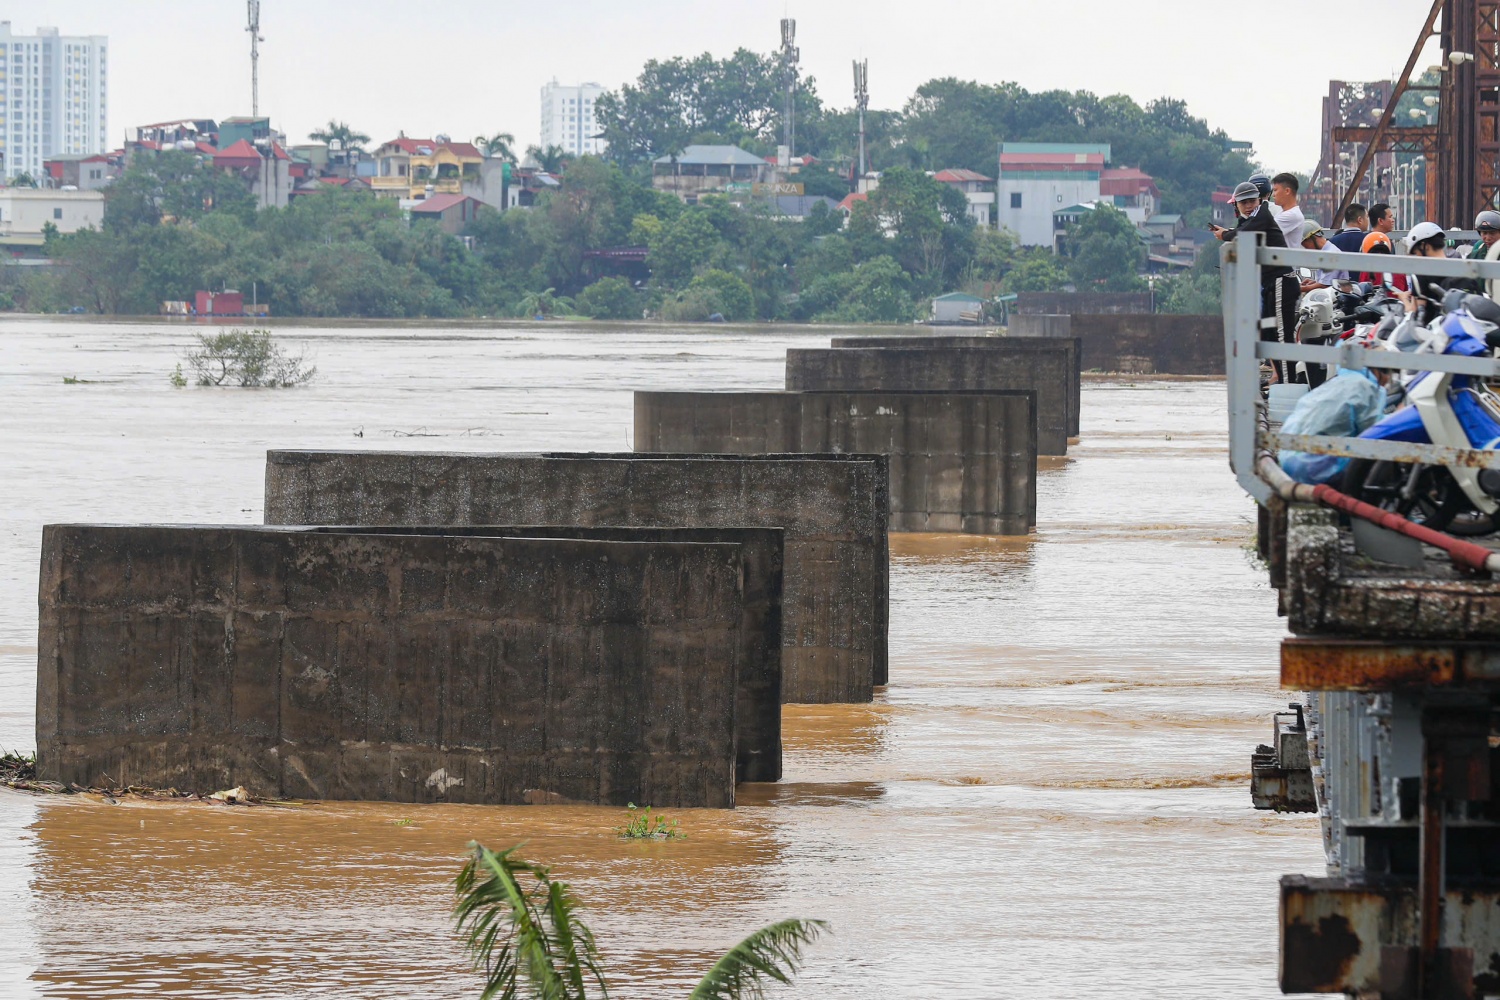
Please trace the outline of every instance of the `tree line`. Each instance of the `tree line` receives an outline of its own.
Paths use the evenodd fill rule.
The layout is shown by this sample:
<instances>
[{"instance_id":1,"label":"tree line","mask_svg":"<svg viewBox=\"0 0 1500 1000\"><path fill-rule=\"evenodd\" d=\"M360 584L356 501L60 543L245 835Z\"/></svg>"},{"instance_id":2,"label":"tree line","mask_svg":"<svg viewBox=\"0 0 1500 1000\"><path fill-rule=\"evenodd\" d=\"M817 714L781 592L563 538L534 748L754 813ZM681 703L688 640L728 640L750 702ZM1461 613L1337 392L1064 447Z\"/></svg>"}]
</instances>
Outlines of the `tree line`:
<instances>
[{"instance_id":1,"label":"tree line","mask_svg":"<svg viewBox=\"0 0 1500 1000\"><path fill-rule=\"evenodd\" d=\"M725 60L705 56L648 63L636 81L598 99L609 158L581 157L566 164L560 185L527 211L481 211L461 240L425 223L408 223L395 201L333 189L299 197L290 207L257 209L241 182L178 150L135 158L124 176L107 189L103 228L48 236L45 250L61 267L5 269L0 304L37 311L82 310L110 314L149 314L200 289L249 288L278 315L325 317L432 317L576 314L604 319L656 317L668 320L910 322L930 297L957 289L980 295L1064 288L1126 291L1140 288L1145 252L1129 220L1110 208L1088 213L1067 240L1068 256L1017 246L1011 233L974 226L961 193L928 177L928 170L964 166L992 175L1000 140L1110 142L1117 162L1137 164L1158 178L1167 211L1199 203L1214 186L1247 177L1252 165L1179 101L1162 99L1141 108L1128 98L938 79L923 85L900 112L867 112L869 151L881 185L845 213L820 205L802 222L775 215L766 202L737 206L717 196L691 206L650 186L650 161L694 142L727 142L758 152L775 149L782 96L775 57L741 50ZM824 161L799 175L811 192L841 197L849 187L838 166L852 154L856 139L853 112L826 109L811 78L799 89L799 149ZM1159 298L1182 310L1211 308L1209 275L1169 279ZM588 251L625 245L646 247L645 265L611 264Z\"/></svg>"}]
</instances>

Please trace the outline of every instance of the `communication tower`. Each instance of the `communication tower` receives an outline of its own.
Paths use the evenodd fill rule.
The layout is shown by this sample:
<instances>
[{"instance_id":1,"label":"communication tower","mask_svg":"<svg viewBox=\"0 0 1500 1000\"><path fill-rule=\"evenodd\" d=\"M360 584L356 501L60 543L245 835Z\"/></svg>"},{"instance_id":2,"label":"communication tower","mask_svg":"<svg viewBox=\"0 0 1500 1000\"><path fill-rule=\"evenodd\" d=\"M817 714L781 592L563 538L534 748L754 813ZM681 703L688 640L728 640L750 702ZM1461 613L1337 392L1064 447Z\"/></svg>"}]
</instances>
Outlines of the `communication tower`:
<instances>
[{"instance_id":1,"label":"communication tower","mask_svg":"<svg viewBox=\"0 0 1500 1000\"><path fill-rule=\"evenodd\" d=\"M783 136L788 165L795 154L795 102L798 78L798 64L801 54L795 43L796 23L794 19L785 18L780 21L782 43L781 48L781 62L786 92L783 122Z\"/></svg>"},{"instance_id":2,"label":"communication tower","mask_svg":"<svg viewBox=\"0 0 1500 1000\"><path fill-rule=\"evenodd\" d=\"M258 42L265 40L260 34L260 0L247 0L248 23L247 30L251 36L252 97L252 116L258 117Z\"/></svg>"},{"instance_id":3,"label":"communication tower","mask_svg":"<svg viewBox=\"0 0 1500 1000\"><path fill-rule=\"evenodd\" d=\"M858 176L862 178L867 171L866 150L865 113L869 103L868 88L868 59L853 62L855 104L858 114Z\"/></svg>"}]
</instances>

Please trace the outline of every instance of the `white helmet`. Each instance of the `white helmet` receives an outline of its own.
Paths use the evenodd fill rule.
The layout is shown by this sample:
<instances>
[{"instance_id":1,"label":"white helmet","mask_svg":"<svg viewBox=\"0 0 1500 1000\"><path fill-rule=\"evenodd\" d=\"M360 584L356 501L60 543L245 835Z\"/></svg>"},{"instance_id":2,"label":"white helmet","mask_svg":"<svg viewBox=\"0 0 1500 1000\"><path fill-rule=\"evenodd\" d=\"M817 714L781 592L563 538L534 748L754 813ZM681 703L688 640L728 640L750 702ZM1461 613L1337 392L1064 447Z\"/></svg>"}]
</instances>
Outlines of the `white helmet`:
<instances>
[{"instance_id":1,"label":"white helmet","mask_svg":"<svg viewBox=\"0 0 1500 1000\"><path fill-rule=\"evenodd\" d=\"M1446 234L1442 227L1430 221L1424 221L1413 227L1409 232L1405 241L1405 249L1409 253L1416 244L1440 236L1446 238Z\"/></svg>"}]
</instances>

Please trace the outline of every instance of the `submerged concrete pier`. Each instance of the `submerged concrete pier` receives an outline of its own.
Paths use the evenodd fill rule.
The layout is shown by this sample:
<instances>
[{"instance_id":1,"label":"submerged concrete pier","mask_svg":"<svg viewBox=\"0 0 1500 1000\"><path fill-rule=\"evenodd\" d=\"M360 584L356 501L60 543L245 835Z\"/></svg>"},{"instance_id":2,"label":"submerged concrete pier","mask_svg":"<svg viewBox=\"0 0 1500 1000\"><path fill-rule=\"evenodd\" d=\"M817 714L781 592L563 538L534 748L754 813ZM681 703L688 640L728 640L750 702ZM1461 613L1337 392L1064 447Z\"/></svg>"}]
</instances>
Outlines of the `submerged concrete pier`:
<instances>
[{"instance_id":1,"label":"submerged concrete pier","mask_svg":"<svg viewBox=\"0 0 1500 1000\"><path fill-rule=\"evenodd\" d=\"M1035 394L1038 455L1066 455L1069 439L1079 435L1080 380L1079 349L1076 340L1042 341L980 336L834 338L834 349L792 349L787 351L786 389L801 391L856 391L1027 392Z\"/></svg>"},{"instance_id":2,"label":"submerged concrete pier","mask_svg":"<svg viewBox=\"0 0 1500 1000\"><path fill-rule=\"evenodd\" d=\"M270 524L379 525L483 525L511 523L593 527L771 527L784 529L782 628L782 700L786 702L865 702L887 679L889 460L880 455L684 456L620 454L484 454L272 451L267 454L265 517Z\"/></svg>"},{"instance_id":3,"label":"submerged concrete pier","mask_svg":"<svg viewBox=\"0 0 1500 1000\"><path fill-rule=\"evenodd\" d=\"M1035 525L1036 485L1035 397L1032 393L806 392L636 392L635 397L635 439L637 452L707 452L733 454L788 451L849 453L876 452L890 456L890 531L1025 535Z\"/></svg>"},{"instance_id":4,"label":"submerged concrete pier","mask_svg":"<svg viewBox=\"0 0 1500 1000\"><path fill-rule=\"evenodd\" d=\"M742 644L744 558L741 545L313 531L257 527L52 525L44 529L37 690L38 770L43 779L115 787L134 784L206 792L243 785L254 794L306 798L489 803L564 802L725 807L735 804L737 670Z\"/></svg>"}]
</instances>

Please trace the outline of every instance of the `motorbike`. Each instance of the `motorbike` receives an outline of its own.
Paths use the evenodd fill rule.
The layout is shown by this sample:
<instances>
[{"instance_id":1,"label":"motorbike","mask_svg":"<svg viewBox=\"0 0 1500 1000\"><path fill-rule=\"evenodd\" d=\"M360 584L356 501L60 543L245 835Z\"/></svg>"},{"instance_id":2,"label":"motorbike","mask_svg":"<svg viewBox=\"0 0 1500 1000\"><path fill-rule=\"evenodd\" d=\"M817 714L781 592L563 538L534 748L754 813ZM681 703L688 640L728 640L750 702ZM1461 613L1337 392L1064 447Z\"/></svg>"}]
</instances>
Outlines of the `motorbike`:
<instances>
[{"instance_id":1,"label":"motorbike","mask_svg":"<svg viewBox=\"0 0 1500 1000\"><path fill-rule=\"evenodd\" d=\"M1344 471L1343 492L1436 530L1469 536L1488 534L1500 528L1500 470L1462 468L1355 458ZM1450 373L1423 371L1411 376L1404 385L1407 404L1383 417L1361 435L1363 439L1435 444L1468 449L1491 449L1500 443L1500 401L1480 379ZM1483 296L1454 291L1444 297L1441 313L1425 328L1410 320L1399 324L1384 337L1386 348L1410 352L1479 357L1500 347L1500 305Z\"/></svg>"}]
</instances>

